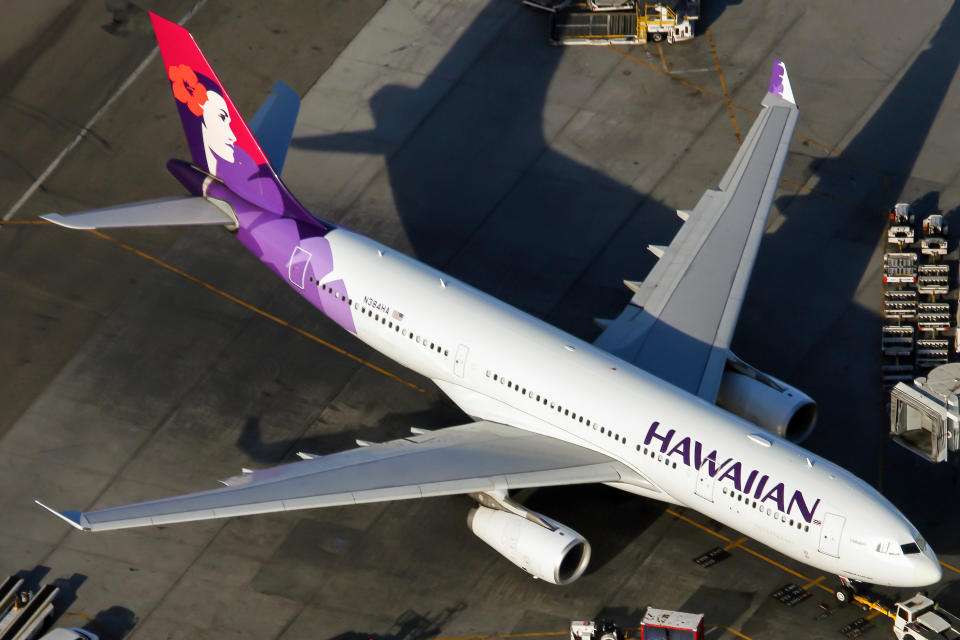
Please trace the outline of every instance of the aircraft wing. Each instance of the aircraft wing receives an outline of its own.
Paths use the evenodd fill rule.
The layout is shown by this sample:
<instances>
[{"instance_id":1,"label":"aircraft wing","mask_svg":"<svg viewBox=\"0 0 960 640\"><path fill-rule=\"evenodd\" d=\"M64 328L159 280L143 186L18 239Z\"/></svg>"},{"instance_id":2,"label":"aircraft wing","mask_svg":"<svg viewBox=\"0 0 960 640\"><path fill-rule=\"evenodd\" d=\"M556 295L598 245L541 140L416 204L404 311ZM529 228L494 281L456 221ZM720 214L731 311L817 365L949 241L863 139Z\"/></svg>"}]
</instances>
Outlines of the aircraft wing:
<instances>
[{"instance_id":1,"label":"aircraft wing","mask_svg":"<svg viewBox=\"0 0 960 640\"><path fill-rule=\"evenodd\" d=\"M686 222L668 247L650 247L660 258L643 284L627 283L636 292L628 305L597 339L594 344L647 371L710 402L715 403L735 326L797 119L798 112L784 64L776 60L762 110L716 190L707 190L691 212L677 212Z\"/></svg>"},{"instance_id":2,"label":"aircraft wing","mask_svg":"<svg viewBox=\"0 0 960 640\"><path fill-rule=\"evenodd\" d=\"M339 505L556 485L627 481L658 492L656 487L612 458L571 443L504 425L484 421L423 433L419 435L324 456L313 456L299 462L244 474L222 481L227 487L190 494L86 512L74 511L57 512L39 503L78 529L97 531Z\"/></svg>"}]
</instances>

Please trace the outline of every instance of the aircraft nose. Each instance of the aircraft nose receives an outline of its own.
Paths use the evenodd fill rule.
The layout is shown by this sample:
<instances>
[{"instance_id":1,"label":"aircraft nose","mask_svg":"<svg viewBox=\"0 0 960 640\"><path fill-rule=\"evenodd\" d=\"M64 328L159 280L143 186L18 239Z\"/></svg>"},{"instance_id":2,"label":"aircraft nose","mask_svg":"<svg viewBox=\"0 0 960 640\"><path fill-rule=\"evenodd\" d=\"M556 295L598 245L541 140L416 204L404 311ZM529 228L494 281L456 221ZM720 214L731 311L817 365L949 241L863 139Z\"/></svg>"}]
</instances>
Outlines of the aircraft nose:
<instances>
[{"instance_id":1,"label":"aircraft nose","mask_svg":"<svg viewBox=\"0 0 960 640\"><path fill-rule=\"evenodd\" d=\"M921 559L918 560L915 566L914 573L915 581L917 586L927 586L939 582L942 577L942 568L936 556L931 549L928 548Z\"/></svg>"}]
</instances>

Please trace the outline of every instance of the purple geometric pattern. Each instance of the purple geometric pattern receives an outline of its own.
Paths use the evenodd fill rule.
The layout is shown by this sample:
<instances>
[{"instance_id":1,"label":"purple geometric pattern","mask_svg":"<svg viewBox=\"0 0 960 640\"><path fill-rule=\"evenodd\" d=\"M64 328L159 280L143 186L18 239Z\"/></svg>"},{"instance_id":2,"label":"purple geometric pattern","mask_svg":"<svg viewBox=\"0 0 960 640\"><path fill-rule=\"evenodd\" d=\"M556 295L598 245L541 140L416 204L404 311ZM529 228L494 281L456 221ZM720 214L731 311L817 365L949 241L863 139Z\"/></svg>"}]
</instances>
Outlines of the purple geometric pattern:
<instances>
[{"instance_id":1,"label":"purple geometric pattern","mask_svg":"<svg viewBox=\"0 0 960 640\"><path fill-rule=\"evenodd\" d=\"M334 270L333 257L329 242L325 235L329 232L326 226L317 226L271 212L240 197L220 182L212 182L207 189L207 196L225 200L232 205L239 221L237 239L290 286L314 306L346 330L356 334L356 326L350 310L348 292L342 279L326 282L326 291L317 284ZM310 254L309 261L305 266L302 289L290 279L290 261L297 247ZM256 189L258 199L270 197L267 190Z\"/></svg>"}]
</instances>

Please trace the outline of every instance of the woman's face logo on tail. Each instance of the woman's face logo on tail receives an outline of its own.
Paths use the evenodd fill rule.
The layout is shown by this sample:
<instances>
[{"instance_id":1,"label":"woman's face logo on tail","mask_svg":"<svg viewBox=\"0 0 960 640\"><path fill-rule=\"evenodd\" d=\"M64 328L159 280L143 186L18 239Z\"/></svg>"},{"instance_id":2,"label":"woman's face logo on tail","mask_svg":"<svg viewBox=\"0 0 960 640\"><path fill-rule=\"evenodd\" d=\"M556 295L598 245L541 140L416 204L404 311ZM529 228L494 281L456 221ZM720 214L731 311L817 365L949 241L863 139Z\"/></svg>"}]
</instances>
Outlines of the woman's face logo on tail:
<instances>
[{"instance_id":1,"label":"woman's face logo on tail","mask_svg":"<svg viewBox=\"0 0 960 640\"><path fill-rule=\"evenodd\" d=\"M230 126L231 120L226 102L220 93L215 90L216 84L206 79L206 85L188 65L169 66L168 73L175 98L186 106L192 114L201 118L201 131L208 171L216 176L218 158L230 163L234 162L234 144L237 139Z\"/></svg>"},{"instance_id":2,"label":"woman's face logo on tail","mask_svg":"<svg viewBox=\"0 0 960 640\"><path fill-rule=\"evenodd\" d=\"M234 163L234 150L233 145L236 141L236 137L232 131L230 124L231 120L226 103L220 94L208 90L207 99L203 106L203 136L206 148L227 162Z\"/></svg>"}]
</instances>

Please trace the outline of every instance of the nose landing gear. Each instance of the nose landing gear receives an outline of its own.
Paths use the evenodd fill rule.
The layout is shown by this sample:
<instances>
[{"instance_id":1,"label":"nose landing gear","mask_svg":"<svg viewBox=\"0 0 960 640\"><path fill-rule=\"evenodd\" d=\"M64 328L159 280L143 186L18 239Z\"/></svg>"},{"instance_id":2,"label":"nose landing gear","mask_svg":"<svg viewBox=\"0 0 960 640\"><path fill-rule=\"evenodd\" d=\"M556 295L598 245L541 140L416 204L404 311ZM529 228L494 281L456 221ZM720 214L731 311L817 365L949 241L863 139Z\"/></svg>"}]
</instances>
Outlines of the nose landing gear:
<instances>
[{"instance_id":1,"label":"nose landing gear","mask_svg":"<svg viewBox=\"0 0 960 640\"><path fill-rule=\"evenodd\" d=\"M841 605L845 605L852 601L853 601L854 596L858 591L858 583L842 576L838 576L841 584L835 591L835 596L837 600Z\"/></svg>"}]
</instances>

